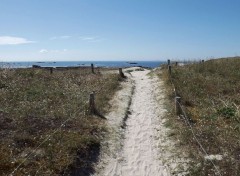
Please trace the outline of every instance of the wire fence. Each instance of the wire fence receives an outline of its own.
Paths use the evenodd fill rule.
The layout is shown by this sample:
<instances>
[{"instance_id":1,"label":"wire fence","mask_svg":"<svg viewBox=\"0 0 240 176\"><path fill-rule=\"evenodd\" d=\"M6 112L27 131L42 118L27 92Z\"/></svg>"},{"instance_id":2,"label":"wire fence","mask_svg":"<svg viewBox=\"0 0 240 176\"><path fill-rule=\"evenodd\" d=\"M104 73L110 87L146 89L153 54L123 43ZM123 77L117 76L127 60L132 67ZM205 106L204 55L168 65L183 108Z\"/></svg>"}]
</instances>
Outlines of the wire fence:
<instances>
[{"instance_id":1,"label":"wire fence","mask_svg":"<svg viewBox=\"0 0 240 176\"><path fill-rule=\"evenodd\" d=\"M104 83L100 84L99 87L93 89L95 90L84 91L83 95L87 95L89 96L80 96L82 97L78 100L81 102L84 102L80 108L79 106L79 109L66 119L56 128L41 141L38 145L25 155L21 162L13 169L9 175L12 176L16 175L17 171L18 171L22 168L25 167L25 163L30 160L31 160L31 157L36 157L37 155L37 150L39 149L52 138L56 133L60 132L65 125L71 120L75 119L77 117L76 114L81 114L85 115L86 107L91 106L90 103L90 94L94 93L95 94L101 94L102 90L106 87ZM41 164L37 170L36 169L35 175L37 175L41 173L40 171L46 167L47 166L47 162L45 162L42 166ZM49 72L52 74L52 71ZM96 115L98 115L97 113ZM51 170L50 172L52 172ZM89 112L90 114L90 111Z\"/></svg>"},{"instance_id":2,"label":"wire fence","mask_svg":"<svg viewBox=\"0 0 240 176\"><path fill-rule=\"evenodd\" d=\"M201 149L201 151L206 155L204 156L209 156L209 155L197 137L193 129L192 125L189 120L190 119L187 115L186 111L184 110L183 105L179 101L177 91L172 78L172 68L170 64L170 61L168 61L168 72L170 81L173 88L174 96L176 107L179 107L182 113L181 115L183 118L185 123L189 128L193 136L193 137ZM215 169L217 174L221 176L222 176L221 172L220 171L217 166L216 166L212 160L210 160L211 163Z\"/></svg>"},{"instance_id":3,"label":"wire fence","mask_svg":"<svg viewBox=\"0 0 240 176\"><path fill-rule=\"evenodd\" d=\"M67 119L55 130L54 131L53 133L43 140L44 141L40 144L39 145L34 151L29 154L29 156L24 160L26 160L34 153L35 153L36 150L42 145L50 139L52 139L50 138L54 136L53 135L60 131L62 128L63 127L67 124L67 122L76 118L77 117L73 115L73 118L72 116ZM38 175L39 173L44 167L45 166L48 164L46 162L45 164L41 165L37 171L36 171L35 175ZM52 171L51 170L49 174L51 174L54 172ZM19 165L18 168L15 169L15 170L19 168L20 168L21 165ZM88 104L86 102L83 106L84 108L84 105ZM79 112L74 112L77 113ZM23 164L22 162L21 164Z\"/></svg>"}]
</instances>

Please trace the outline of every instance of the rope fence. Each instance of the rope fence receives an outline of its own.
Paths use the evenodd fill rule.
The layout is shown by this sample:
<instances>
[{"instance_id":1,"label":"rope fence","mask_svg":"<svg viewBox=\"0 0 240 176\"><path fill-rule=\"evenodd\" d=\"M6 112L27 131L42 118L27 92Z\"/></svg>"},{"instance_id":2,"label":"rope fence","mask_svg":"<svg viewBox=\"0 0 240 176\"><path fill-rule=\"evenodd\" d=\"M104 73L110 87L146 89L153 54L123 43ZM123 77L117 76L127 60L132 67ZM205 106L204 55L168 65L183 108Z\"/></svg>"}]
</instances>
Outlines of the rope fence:
<instances>
[{"instance_id":1,"label":"rope fence","mask_svg":"<svg viewBox=\"0 0 240 176\"><path fill-rule=\"evenodd\" d=\"M182 104L181 103L181 96L180 98L177 94L176 88L173 82L172 75L172 68L170 64L170 60L168 60L168 72L170 81L173 88L175 104L175 107L176 115L181 115L182 118L183 116L184 121L189 128L193 136L193 137L201 149L203 153L207 156L209 156L209 155L201 143L198 139L195 133L194 132L193 128L190 122L186 112L184 109ZM222 176L221 172L220 171L217 166L216 166L212 160L210 160L211 163L215 169L218 175ZM202 62L204 62L203 60Z\"/></svg>"},{"instance_id":2,"label":"rope fence","mask_svg":"<svg viewBox=\"0 0 240 176\"><path fill-rule=\"evenodd\" d=\"M67 122L76 118L74 115L74 117L70 117L63 122L59 127L60 128L58 128L50 135L40 144L42 145L50 139L51 139L51 136L52 138L54 134L58 132L63 128L61 127L64 127ZM46 166L47 163L46 163L42 165L41 165L37 171L36 171L35 175L37 175L39 172L40 171L42 170L44 166ZM86 102L83 106L84 108L84 105L88 104ZM53 171L52 170L50 174L52 174ZM37 149L36 147L35 152ZM39 145L38 148L40 147ZM77 113L76 111L75 113ZM34 153L33 151L32 153ZM27 157L26 159L28 159Z\"/></svg>"},{"instance_id":3,"label":"rope fence","mask_svg":"<svg viewBox=\"0 0 240 176\"><path fill-rule=\"evenodd\" d=\"M81 113L85 114L85 107L88 105L90 115L100 115L95 106L95 95L101 93L101 92L105 85L103 83L99 88L92 91L88 91L83 94L87 95L88 93L89 97L89 98L81 107L80 106L78 111L74 112L72 116L70 116L64 121L50 134L46 136L43 140L43 141L27 154L26 154L24 158L12 171L9 175L9 176L13 176L16 172L24 166L24 165L30 158L32 156L36 157L37 155L36 153L38 149L42 146L48 141L58 132L71 120L75 119L77 117L74 114L78 114ZM36 175L42 170L47 163L41 165L34 175ZM122 68L119 68L119 76L125 78L125 76L123 72L122 73ZM91 66L91 72L94 73L94 67L92 63ZM86 96L81 96L81 102L87 98ZM54 73L53 72L53 70L51 67L50 69L50 74Z\"/></svg>"},{"instance_id":4,"label":"rope fence","mask_svg":"<svg viewBox=\"0 0 240 176\"><path fill-rule=\"evenodd\" d=\"M62 128L63 127L65 126L67 122L71 120L76 118L77 117L73 115L68 118L56 129L42 141L35 149L28 153L23 161L10 173L10 176L13 176L16 171L21 168L28 159L35 154L37 150L50 139L54 136L53 135L60 131ZM73 114L76 114L80 112L81 110L83 113L84 109L84 105L85 106L89 103L87 102L81 106L83 107L78 111L77 111ZM43 167L44 166L41 166L38 171ZM36 153L35 156L36 158Z\"/></svg>"}]
</instances>

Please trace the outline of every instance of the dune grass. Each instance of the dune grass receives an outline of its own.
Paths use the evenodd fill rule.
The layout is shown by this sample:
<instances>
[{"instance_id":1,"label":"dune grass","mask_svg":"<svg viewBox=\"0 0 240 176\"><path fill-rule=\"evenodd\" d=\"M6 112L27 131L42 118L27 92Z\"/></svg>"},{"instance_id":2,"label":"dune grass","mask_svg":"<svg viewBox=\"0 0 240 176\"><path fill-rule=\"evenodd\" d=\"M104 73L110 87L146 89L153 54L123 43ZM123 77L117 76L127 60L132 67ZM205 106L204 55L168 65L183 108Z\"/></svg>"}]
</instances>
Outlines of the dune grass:
<instances>
[{"instance_id":1,"label":"dune grass","mask_svg":"<svg viewBox=\"0 0 240 176\"><path fill-rule=\"evenodd\" d=\"M193 129L197 137L209 155L222 155L223 159L221 160L212 160L219 169L222 175L240 175L240 92L240 58L225 58L207 61L203 63L193 63L183 66L173 66L172 73L172 79L177 91L177 93L182 99L182 103L188 115L192 121ZM183 124L183 120L176 125L177 118L170 120L174 123L178 133L175 134L180 134L182 144L188 148L189 152L196 162L191 171L193 175L217 175L214 167L208 160L204 159L204 155L196 141L193 137L187 126ZM168 95L172 100L173 94L169 78L166 67L163 67L163 76L171 93ZM174 109L172 109L172 113L174 113Z\"/></svg>"},{"instance_id":2,"label":"dune grass","mask_svg":"<svg viewBox=\"0 0 240 176\"><path fill-rule=\"evenodd\" d=\"M93 75L90 69L86 68L81 69L55 70L52 75L47 69L1 69L0 72L0 167L0 175L7 175L14 171L19 165L21 165L12 175L49 175L68 174L76 171L80 173L81 169L86 171L91 171L91 166L92 154L97 155L96 151L99 150L100 141L104 134L107 130L103 119L89 114L88 103L88 99L89 95L92 91L96 91L96 106L99 112L105 113L110 106L108 102L118 88L120 80L118 74L102 74L99 72Z\"/></svg>"}]
</instances>

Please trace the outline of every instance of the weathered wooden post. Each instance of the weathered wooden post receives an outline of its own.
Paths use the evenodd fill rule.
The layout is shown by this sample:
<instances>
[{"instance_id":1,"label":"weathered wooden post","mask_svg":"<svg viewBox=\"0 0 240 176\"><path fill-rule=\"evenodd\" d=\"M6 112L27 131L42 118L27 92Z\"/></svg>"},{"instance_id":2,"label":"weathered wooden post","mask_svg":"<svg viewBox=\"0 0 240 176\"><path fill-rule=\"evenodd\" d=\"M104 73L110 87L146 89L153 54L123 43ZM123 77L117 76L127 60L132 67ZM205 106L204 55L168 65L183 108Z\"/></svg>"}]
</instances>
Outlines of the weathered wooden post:
<instances>
[{"instance_id":1,"label":"weathered wooden post","mask_svg":"<svg viewBox=\"0 0 240 176\"><path fill-rule=\"evenodd\" d=\"M171 76L172 70L171 65L169 65L168 68L169 75Z\"/></svg>"},{"instance_id":2,"label":"weathered wooden post","mask_svg":"<svg viewBox=\"0 0 240 176\"><path fill-rule=\"evenodd\" d=\"M95 95L93 91L91 94L90 92L89 101L89 108L90 114L94 114L95 112Z\"/></svg>"},{"instance_id":3,"label":"weathered wooden post","mask_svg":"<svg viewBox=\"0 0 240 176\"><path fill-rule=\"evenodd\" d=\"M94 72L94 64L91 64L91 70L93 74Z\"/></svg>"},{"instance_id":4,"label":"weathered wooden post","mask_svg":"<svg viewBox=\"0 0 240 176\"><path fill-rule=\"evenodd\" d=\"M168 58L168 62L167 60L168 63L168 67L170 64L170 60Z\"/></svg>"},{"instance_id":5,"label":"weathered wooden post","mask_svg":"<svg viewBox=\"0 0 240 176\"><path fill-rule=\"evenodd\" d=\"M125 78L125 76L122 70L122 68L119 68L119 75L123 78Z\"/></svg>"},{"instance_id":6,"label":"weathered wooden post","mask_svg":"<svg viewBox=\"0 0 240 176\"><path fill-rule=\"evenodd\" d=\"M53 72L53 67L50 67L50 74L54 73Z\"/></svg>"},{"instance_id":7,"label":"weathered wooden post","mask_svg":"<svg viewBox=\"0 0 240 176\"><path fill-rule=\"evenodd\" d=\"M181 97L177 97L179 96L175 97L175 107L176 115L180 115L181 113L181 106L180 105L181 101Z\"/></svg>"}]
</instances>

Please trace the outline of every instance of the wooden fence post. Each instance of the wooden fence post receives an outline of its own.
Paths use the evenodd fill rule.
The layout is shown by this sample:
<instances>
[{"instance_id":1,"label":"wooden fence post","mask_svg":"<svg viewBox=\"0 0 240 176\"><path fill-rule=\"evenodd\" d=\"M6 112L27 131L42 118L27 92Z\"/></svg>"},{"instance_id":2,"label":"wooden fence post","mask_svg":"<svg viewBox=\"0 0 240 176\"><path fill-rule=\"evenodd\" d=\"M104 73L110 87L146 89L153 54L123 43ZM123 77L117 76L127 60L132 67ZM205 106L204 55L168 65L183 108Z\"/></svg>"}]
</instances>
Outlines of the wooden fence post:
<instances>
[{"instance_id":1,"label":"wooden fence post","mask_svg":"<svg viewBox=\"0 0 240 176\"><path fill-rule=\"evenodd\" d=\"M172 70L171 65L168 66L169 75L171 76Z\"/></svg>"},{"instance_id":2,"label":"wooden fence post","mask_svg":"<svg viewBox=\"0 0 240 176\"><path fill-rule=\"evenodd\" d=\"M95 112L95 95L93 91L91 94L90 92L89 101L89 106L90 114L94 114Z\"/></svg>"},{"instance_id":3,"label":"wooden fence post","mask_svg":"<svg viewBox=\"0 0 240 176\"><path fill-rule=\"evenodd\" d=\"M167 60L168 63L168 67L170 64L170 60L168 58L168 62Z\"/></svg>"},{"instance_id":4,"label":"wooden fence post","mask_svg":"<svg viewBox=\"0 0 240 176\"><path fill-rule=\"evenodd\" d=\"M50 74L54 73L53 72L53 67L50 67Z\"/></svg>"},{"instance_id":5,"label":"wooden fence post","mask_svg":"<svg viewBox=\"0 0 240 176\"><path fill-rule=\"evenodd\" d=\"M94 73L94 65L92 63L91 66L92 73Z\"/></svg>"},{"instance_id":6,"label":"wooden fence post","mask_svg":"<svg viewBox=\"0 0 240 176\"><path fill-rule=\"evenodd\" d=\"M121 67L120 69L119 67L119 73L122 78L125 78L124 74Z\"/></svg>"},{"instance_id":7,"label":"wooden fence post","mask_svg":"<svg viewBox=\"0 0 240 176\"><path fill-rule=\"evenodd\" d=\"M177 97L179 96L175 97L175 107L176 115L180 115L181 113L181 109L180 105L181 101L181 97Z\"/></svg>"}]
</instances>

